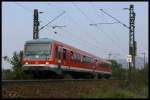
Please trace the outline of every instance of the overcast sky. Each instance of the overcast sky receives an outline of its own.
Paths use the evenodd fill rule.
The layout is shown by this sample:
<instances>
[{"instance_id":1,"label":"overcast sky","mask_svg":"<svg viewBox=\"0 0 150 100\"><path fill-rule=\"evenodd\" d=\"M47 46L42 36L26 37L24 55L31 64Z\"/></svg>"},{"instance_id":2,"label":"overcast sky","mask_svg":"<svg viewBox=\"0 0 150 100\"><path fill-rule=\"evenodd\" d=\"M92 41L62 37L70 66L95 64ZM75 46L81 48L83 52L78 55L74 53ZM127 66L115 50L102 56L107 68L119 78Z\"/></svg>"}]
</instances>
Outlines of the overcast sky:
<instances>
[{"instance_id":1,"label":"overcast sky","mask_svg":"<svg viewBox=\"0 0 150 100\"><path fill-rule=\"evenodd\" d=\"M99 10L100 9L104 10L121 21L127 25L129 24L129 10L123 10L123 8L128 8L130 4L134 4L135 11L136 15L135 26L135 39L137 42L137 55L140 56L143 51L148 55L148 2L2 2L2 56L7 56L11 57L13 52L23 50L24 45L25 41L32 39L33 29L33 10L36 9L45 13L39 14L40 26L41 27L46 24L54 18L64 11L66 12L60 17L49 25L49 26L44 29L40 31L40 38L51 38L65 43L86 51L103 58L108 58L108 53L111 53L118 58L122 58L126 59L128 52L129 30L122 25L117 23L118 24L100 24L97 26L91 26L88 24L103 23L110 23L117 22ZM10 65L2 60L2 67L6 69L6 68L10 68ZM53 25L63 26L65 25L66 27L51 29ZM55 31L58 34L54 34Z\"/></svg>"}]
</instances>

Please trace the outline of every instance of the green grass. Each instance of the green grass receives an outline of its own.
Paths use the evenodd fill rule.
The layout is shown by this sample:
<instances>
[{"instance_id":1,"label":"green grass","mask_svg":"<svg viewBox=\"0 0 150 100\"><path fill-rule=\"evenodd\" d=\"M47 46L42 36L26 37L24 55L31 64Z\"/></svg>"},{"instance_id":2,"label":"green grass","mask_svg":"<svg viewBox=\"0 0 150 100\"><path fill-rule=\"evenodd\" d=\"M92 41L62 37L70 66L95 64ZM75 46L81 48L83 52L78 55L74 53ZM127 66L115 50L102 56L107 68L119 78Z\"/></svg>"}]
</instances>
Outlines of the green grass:
<instances>
[{"instance_id":1,"label":"green grass","mask_svg":"<svg viewBox=\"0 0 150 100\"><path fill-rule=\"evenodd\" d=\"M140 69L133 69L131 72L127 70L119 68L114 67L116 68L113 71L113 77L121 78L125 79L117 83L112 83L108 80L102 80L101 82L95 91L89 94L82 93L81 96L81 98L148 98L148 65L146 65L143 69L139 70Z\"/></svg>"},{"instance_id":2,"label":"green grass","mask_svg":"<svg viewBox=\"0 0 150 100\"><path fill-rule=\"evenodd\" d=\"M126 85L129 83L125 82L127 83L119 83L118 86L114 86L112 82L112 84L109 84L108 80L107 83L105 80L104 82L102 81L98 88L95 90L96 91L90 94L83 94L82 93L81 98L147 98L148 96L148 87L146 86L140 86L138 87L135 85L136 86L132 85L137 83L131 83L131 84L125 87L122 85Z\"/></svg>"}]
</instances>

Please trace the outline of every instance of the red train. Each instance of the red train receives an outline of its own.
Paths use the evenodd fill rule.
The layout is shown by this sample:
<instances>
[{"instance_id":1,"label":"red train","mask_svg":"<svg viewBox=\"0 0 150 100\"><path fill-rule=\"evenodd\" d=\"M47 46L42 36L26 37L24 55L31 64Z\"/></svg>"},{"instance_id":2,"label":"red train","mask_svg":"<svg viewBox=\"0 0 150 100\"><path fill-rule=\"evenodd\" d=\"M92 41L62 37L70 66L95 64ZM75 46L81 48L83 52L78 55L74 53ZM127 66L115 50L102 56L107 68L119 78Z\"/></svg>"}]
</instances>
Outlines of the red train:
<instances>
[{"instance_id":1,"label":"red train","mask_svg":"<svg viewBox=\"0 0 150 100\"><path fill-rule=\"evenodd\" d=\"M24 55L22 63L23 63L23 70L28 73L32 73L35 77L41 77L39 78L46 77L52 77L57 76L64 77L83 78L91 78L95 77L99 78L104 77L108 78L110 77L112 73L111 64L109 61L102 59L87 52L80 50L76 48L63 43L55 40L44 38L42 39L38 39L26 41L24 48Z\"/></svg>"}]
</instances>

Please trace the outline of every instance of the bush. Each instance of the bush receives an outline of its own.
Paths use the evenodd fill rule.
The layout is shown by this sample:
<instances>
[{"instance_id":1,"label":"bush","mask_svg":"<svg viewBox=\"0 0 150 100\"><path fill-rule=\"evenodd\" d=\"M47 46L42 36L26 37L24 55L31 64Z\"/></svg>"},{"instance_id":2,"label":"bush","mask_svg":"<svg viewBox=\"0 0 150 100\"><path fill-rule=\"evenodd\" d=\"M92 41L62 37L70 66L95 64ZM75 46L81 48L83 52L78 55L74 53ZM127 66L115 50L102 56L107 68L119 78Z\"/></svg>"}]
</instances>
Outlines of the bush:
<instances>
[{"instance_id":1,"label":"bush","mask_svg":"<svg viewBox=\"0 0 150 100\"><path fill-rule=\"evenodd\" d=\"M19 80L23 79L21 80L26 79L31 79L33 78L29 75L28 75L21 70L16 72L17 71L9 70L11 69L4 70L3 68L2 73L2 79L5 80Z\"/></svg>"},{"instance_id":2,"label":"bush","mask_svg":"<svg viewBox=\"0 0 150 100\"><path fill-rule=\"evenodd\" d=\"M117 63L117 61L113 60L111 60L112 66L112 77L123 79L125 79L125 78L127 75L127 69L122 68L122 65Z\"/></svg>"},{"instance_id":3,"label":"bush","mask_svg":"<svg viewBox=\"0 0 150 100\"><path fill-rule=\"evenodd\" d=\"M28 79L32 79L32 77L31 76L24 73L22 69L22 63L23 55L23 51L18 52L20 53L15 52L13 53L13 57L10 58L6 56L2 58L13 66L11 70L4 71L3 69L3 72L5 76L2 78L8 80L12 79L13 80Z\"/></svg>"}]
</instances>

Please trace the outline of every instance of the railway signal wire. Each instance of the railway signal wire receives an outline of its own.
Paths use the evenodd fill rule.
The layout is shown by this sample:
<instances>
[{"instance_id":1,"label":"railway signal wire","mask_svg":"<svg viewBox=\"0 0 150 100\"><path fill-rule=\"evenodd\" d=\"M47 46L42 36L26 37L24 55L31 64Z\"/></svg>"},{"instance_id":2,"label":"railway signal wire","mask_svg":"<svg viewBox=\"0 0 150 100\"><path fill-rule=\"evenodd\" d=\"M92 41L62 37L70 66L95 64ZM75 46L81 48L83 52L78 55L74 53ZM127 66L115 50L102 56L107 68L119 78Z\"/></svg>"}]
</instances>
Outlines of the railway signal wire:
<instances>
[{"instance_id":1,"label":"railway signal wire","mask_svg":"<svg viewBox=\"0 0 150 100\"><path fill-rule=\"evenodd\" d=\"M78 9L79 12L83 15L84 15L87 20L91 23L95 22L89 18L83 11L83 10L80 9L76 4L72 2L73 6L77 9ZM107 35L107 38L108 36L110 40L114 43L115 41L111 38L110 37L108 34L101 29L99 28L101 27L97 27L95 28L99 31L100 30ZM118 49L120 50L124 52L126 52L122 49ZM122 48L118 45L116 45L120 48ZM116 42L115 44L117 44Z\"/></svg>"},{"instance_id":2,"label":"railway signal wire","mask_svg":"<svg viewBox=\"0 0 150 100\"><path fill-rule=\"evenodd\" d=\"M114 38L117 38L115 40L117 40L117 43L121 44L120 43L121 41L120 38L119 39L117 35L116 32L115 33L113 28L111 28L112 30ZM113 23L108 23L108 21L106 21L106 18L104 17L105 22L106 21L106 23L97 23L97 24L118 24L119 23L118 20L116 22L113 22ZM93 9L93 11L96 11L96 8L91 1L91 3L89 3ZM101 18L101 16L98 13L96 13L99 16L99 18ZM123 49L122 51L126 51L126 49L120 48ZM120 42L118 42L118 39ZM111 27L111 25L110 26ZM94 9L95 9L95 10Z\"/></svg>"}]
</instances>

